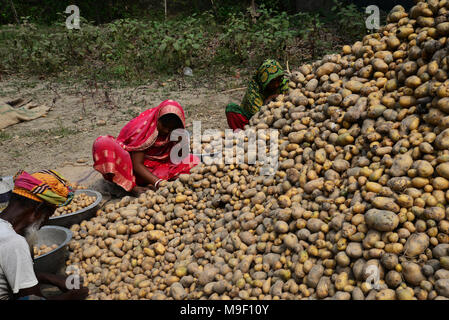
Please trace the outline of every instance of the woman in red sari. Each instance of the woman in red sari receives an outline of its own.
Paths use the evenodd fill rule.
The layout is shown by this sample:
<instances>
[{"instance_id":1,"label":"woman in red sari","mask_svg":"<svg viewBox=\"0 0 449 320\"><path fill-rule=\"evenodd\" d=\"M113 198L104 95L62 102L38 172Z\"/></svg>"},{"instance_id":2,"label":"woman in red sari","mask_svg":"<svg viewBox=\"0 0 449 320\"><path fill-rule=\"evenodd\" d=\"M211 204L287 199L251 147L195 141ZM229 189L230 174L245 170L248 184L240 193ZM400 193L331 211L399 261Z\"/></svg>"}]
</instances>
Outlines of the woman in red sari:
<instances>
[{"instance_id":1,"label":"woman in red sari","mask_svg":"<svg viewBox=\"0 0 449 320\"><path fill-rule=\"evenodd\" d=\"M127 191L135 193L141 193L149 188L156 189L161 181L174 179L181 174L189 173L191 169L199 163L199 159L191 154L179 164L173 163L170 158L170 151L178 141L170 141L170 134L174 129L185 129L185 117L184 112L180 104L172 100L166 100L157 107L147 110L129 122L120 132L117 138L110 136L100 136L94 143L93 147L94 169L100 172L106 180L113 182Z\"/></svg>"}]
</instances>

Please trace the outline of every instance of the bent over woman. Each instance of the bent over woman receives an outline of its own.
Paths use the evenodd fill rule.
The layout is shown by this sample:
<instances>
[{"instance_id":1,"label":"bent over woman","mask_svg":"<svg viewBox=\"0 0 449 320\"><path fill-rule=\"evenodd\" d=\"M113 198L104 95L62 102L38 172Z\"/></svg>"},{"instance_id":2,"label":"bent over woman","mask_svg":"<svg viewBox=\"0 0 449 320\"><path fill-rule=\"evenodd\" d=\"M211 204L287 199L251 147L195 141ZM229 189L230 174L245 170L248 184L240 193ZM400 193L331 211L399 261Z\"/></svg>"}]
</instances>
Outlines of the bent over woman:
<instances>
[{"instance_id":1,"label":"bent over woman","mask_svg":"<svg viewBox=\"0 0 449 320\"><path fill-rule=\"evenodd\" d=\"M185 128L185 117L183 109L178 102L171 100L166 100L157 107L145 111L128 123L120 132L117 138L109 135L97 138L93 146L94 169L100 172L106 180L110 181L131 192L140 193L149 188L156 189L161 181L174 179L181 174L189 173L191 169L199 163L199 159L191 154L178 164L173 163L170 158L171 149L176 145L177 141L170 141L170 135L173 130Z\"/></svg>"},{"instance_id":2,"label":"bent over woman","mask_svg":"<svg viewBox=\"0 0 449 320\"><path fill-rule=\"evenodd\" d=\"M279 63L275 60L271 59L267 59L261 64L253 78L249 84L241 105L234 103L228 104L225 111L229 127L234 130L240 129L244 129L244 126L248 124L251 117L258 112L263 105L267 104L274 99L280 94L288 93L289 86L288 85L289 81L284 75L284 71Z\"/></svg>"}]
</instances>

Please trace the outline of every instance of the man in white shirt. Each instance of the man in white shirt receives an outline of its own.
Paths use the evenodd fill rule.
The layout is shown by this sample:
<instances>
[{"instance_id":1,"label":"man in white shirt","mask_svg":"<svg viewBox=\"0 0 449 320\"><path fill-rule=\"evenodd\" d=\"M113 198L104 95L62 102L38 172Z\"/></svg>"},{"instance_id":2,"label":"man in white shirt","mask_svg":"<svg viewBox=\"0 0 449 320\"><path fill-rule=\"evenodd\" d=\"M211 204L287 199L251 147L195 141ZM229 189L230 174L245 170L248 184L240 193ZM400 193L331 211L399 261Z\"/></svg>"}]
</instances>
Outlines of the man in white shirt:
<instances>
[{"instance_id":1,"label":"man in white shirt","mask_svg":"<svg viewBox=\"0 0 449 320\"><path fill-rule=\"evenodd\" d=\"M47 176L41 174L35 176L42 180L34 179L30 174L27 181L19 176L7 208L0 215L0 300L16 299L31 300L39 300L45 298L40 289L40 284L49 284L57 286L63 293L61 295L48 298L57 300L84 299L88 296L88 288L69 290L66 285L66 277L44 273L35 273L30 249L36 236L37 230L48 221L49 217L54 213L56 206L53 202L58 203L53 199L62 202L68 193L63 193L64 185L60 185L62 180L54 182L59 176L53 179L51 175ZM52 193L48 193L42 197L36 196L36 192L32 193L18 186L24 186L36 191L33 185L34 181L39 182L40 190L50 189Z\"/></svg>"},{"instance_id":2,"label":"man in white shirt","mask_svg":"<svg viewBox=\"0 0 449 320\"><path fill-rule=\"evenodd\" d=\"M7 220L0 219L0 300L4 300L12 298L11 293L16 294L22 289L30 288L36 286L38 283L33 267L33 262L31 257L30 248L24 237L21 236L15 232L11 224Z\"/></svg>"}]
</instances>

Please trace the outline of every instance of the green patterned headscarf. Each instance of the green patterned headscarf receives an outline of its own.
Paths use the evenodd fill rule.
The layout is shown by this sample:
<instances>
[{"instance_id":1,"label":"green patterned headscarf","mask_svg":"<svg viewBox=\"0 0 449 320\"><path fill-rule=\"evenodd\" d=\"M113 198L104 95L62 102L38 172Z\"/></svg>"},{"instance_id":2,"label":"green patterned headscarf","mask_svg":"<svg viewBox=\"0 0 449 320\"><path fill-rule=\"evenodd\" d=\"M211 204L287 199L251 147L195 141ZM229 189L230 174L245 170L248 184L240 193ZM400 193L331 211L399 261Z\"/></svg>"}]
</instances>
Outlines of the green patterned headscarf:
<instances>
[{"instance_id":1,"label":"green patterned headscarf","mask_svg":"<svg viewBox=\"0 0 449 320\"><path fill-rule=\"evenodd\" d=\"M258 69L255 75L249 84L241 106L234 103L229 104L226 109L226 112L234 112L242 114L249 119L256 113L258 112L263 105L266 98L273 93L284 94L288 92L288 79L285 77L283 78L280 86L276 92L265 92L267 85L274 79L284 75L285 73L280 64L276 60L270 59L266 59Z\"/></svg>"},{"instance_id":2,"label":"green patterned headscarf","mask_svg":"<svg viewBox=\"0 0 449 320\"><path fill-rule=\"evenodd\" d=\"M256 74L256 78L259 85L262 89L263 90L265 90L268 84L274 79L284 75L284 71L279 63L275 60L271 59L266 59L261 65L258 69Z\"/></svg>"}]
</instances>

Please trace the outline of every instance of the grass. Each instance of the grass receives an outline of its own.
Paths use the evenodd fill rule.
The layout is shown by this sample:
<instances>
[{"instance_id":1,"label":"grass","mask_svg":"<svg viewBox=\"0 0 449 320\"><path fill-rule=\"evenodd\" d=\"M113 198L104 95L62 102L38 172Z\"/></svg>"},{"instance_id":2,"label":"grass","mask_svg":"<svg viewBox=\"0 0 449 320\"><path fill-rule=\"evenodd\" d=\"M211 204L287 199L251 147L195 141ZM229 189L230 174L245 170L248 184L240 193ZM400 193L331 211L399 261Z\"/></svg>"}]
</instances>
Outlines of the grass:
<instances>
[{"instance_id":1,"label":"grass","mask_svg":"<svg viewBox=\"0 0 449 320\"><path fill-rule=\"evenodd\" d=\"M55 137L65 137L76 134L80 132L79 130L65 127L56 127L58 128L54 128L47 130L47 135Z\"/></svg>"},{"instance_id":2,"label":"grass","mask_svg":"<svg viewBox=\"0 0 449 320\"><path fill-rule=\"evenodd\" d=\"M40 81L36 79L28 79L30 80L22 81L18 82L17 85L19 87L25 89L31 89L35 88L39 85Z\"/></svg>"},{"instance_id":3,"label":"grass","mask_svg":"<svg viewBox=\"0 0 449 320\"><path fill-rule=\"evenodd\" d=\"M4 131L0 131L0 140L1 142L9 140L12 138L12 135Z\"/></svg>"},{"instance_id":4,"label":"grass","mask_svg":"<svg viewBox=\"0 0 449 320\"><path fill-rule=\"evenodd\" d=\"M10 153L13 157L14 158L19 158L24 155L21 153L22 152L16 149L13 150L11 150Z\"/></svg>"},{"instance_id":5,"label":"grass","mask_svg":"<svg viewBox=\"0 0 449 320\"><path fill-rule=\"evenodd\" d=\"M184 105L183 108L186 115L186 117L190 117L192 114L195 108L199 108L198 107L197 105L190 104L186 104L188 105Z\"/></svg>"},{"instance_id":6,"label":"grass","mask_svg":"<svg viewBox=\"0 0 449 320\"><path fill-rule=\"evenodd\" d=\"M137 110L134 108L129 108L125 110L121 110L122 113L126 115L128 115L132 118L137 117L140 113L141 112Z\"/></svg>"},{"instance_id":7,"label":"grass","mask_svg":"<svg viewBox=\"0 0 449 320\"><path fill-rule=\"evenodd\" d=\"M80 130L66 127L59 125L60 126L54 128L48 129L40 129L28 131L21 132L18 137L41 137L46 139L47 138L56 138L54 137L64 138L78 133L81 132Z\"/></svg>"}]
</instances>

